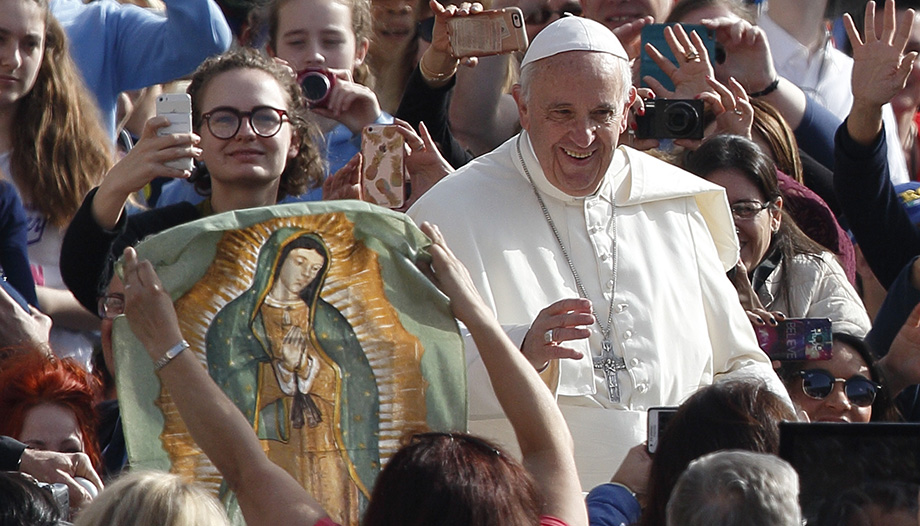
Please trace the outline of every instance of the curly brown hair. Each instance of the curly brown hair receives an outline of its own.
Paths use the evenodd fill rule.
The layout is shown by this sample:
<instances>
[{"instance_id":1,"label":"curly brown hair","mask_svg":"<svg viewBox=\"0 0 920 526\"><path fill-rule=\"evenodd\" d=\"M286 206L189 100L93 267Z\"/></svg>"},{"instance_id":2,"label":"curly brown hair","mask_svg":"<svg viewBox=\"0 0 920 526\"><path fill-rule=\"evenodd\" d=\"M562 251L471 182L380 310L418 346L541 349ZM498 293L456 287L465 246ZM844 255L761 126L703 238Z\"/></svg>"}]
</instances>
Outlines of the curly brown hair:
<instances>
[{"instance_id":1,"label":"curly brown hair","mask_svg":"<svg viewBox=\"0 0 920 526\"><path fill-rule=\"evenodd\" d=\"M47 0L31 0L43 10L45 15L45 40L43 54L34 86L18 103L15 110L16 131L12 134L12 151L10 159L11 176L25 199L55 226L66 226L79 207L88 191L98 184L113 163L111 141L101 122L95 99L87 89L69 53L66 35L59 23L51 16Z\"/></svg>"},{"instance_id":2,"label":"curly brown hair","mask_svg":"<svg viewBox=\"0 0 920 526\"><path fill-rule=\"evenodd\" d=\"M311 119L300 87L297 83L290 69L249 48L240 48L208 59L202 63L192 76L187 92L191 97L193 126L199 131L202 124L201 102L208 85L214 78L222 73L238 69L252 69L266 72L275 78L285 95L289 121L293 129L293 137L299 153L287 163L281 175L277 199L279 201L288 195L295 196L302 194L310 189L319 187L322 183L325 171L322 155L317 145L321 139L320 132ZM204 174L195 181L196 188L200 193L207 194L210 189L210 178Z\"/></svg>"}]
</instances>

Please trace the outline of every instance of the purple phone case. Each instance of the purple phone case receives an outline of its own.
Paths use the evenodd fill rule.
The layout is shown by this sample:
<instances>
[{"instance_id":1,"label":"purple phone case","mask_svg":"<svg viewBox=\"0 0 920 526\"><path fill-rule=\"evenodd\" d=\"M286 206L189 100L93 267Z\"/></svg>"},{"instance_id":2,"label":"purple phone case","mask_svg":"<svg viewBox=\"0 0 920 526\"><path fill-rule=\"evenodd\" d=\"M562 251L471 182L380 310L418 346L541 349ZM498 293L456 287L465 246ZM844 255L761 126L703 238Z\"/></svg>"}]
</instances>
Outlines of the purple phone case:
<instances>
[{"instance_id":1,"label":"purple phone case","mask_svg":"<svg viewBox=\"0 0 920 526\"><path fill-rule=\"evenodd\" d=\"M760 347L774 360L826 360L831 358L832 340L831 321L825 318L801 318L780 321L776 326L768 325L759 326L755 328Z\"/></svg>"}]
</instances>

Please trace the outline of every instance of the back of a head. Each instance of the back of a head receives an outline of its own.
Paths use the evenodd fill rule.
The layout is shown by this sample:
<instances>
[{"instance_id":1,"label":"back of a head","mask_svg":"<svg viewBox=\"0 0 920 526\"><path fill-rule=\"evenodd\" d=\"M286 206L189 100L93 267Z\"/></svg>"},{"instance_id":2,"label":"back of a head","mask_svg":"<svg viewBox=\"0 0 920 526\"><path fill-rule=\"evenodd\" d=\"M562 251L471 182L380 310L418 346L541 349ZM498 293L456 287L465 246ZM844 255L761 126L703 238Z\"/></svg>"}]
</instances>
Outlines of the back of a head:
<instances>
[{"instance_id":1,"label":"back of a head","mask_svg":"<svg viewBox=\"0 0 920 526\"><path fill-rule=\"evenodd\" d=\"M814 517L808 517L808 524L816 526L837 526L843 524L849 526L869 526L873 524L904 523L895 521L913 521L918 515L918 492L920 488L916 483L894 480L883 481L875 480L867 482L859 487L848 489L837 494L835 498L825 500L817 510Z\"/></svg>"},{"instance_id":2,"label":"back of a head","mask_svg":"<svg viewBox=\"0 0 920 526\"><path fill-rule=\"evenodd\" d=\"M126 474L108 486L77 518L74 526L228 526L226 515L217 500L200 487L183 480L177 475L162 472L142 471Z\"/></svg>"},{"instance_id":3,"label":"back of a head","mask_svg":"<svg viewBox=\"0 0 920 526\"><path fill-rule=\"evenodd\" d=\"M779 422L786 420L796 420L795 414L779 397L768 389L762 381L753 379L727 381L704 387L684 402L669 423L659 443L650 471L647 506L642 516L642 525L659 525L665 523L667 501L678 478L691 461L712 452L731 449L776 454L779 449Z\"/></svg>"},{"instance_id":4,"label":"back of a head","mask_svg":"<svg viewBox=\"0 0 920 526\"><path fill-rule=\"evenodd\" d=\"M377 479L371 499L362 522L363 526L531 526L539 523L539 502L536 491L528 474L521 464L489 443L477 437L461 433L427 433L415 436L391 458Z\"/></svg>"},{"instance_id":5,"label":"back of a head","mask_svg":"<svg viewBox=\"0 0 920 526\"><path fill-rule=\"evenodd\" d=\"M0 526L55 526L62 517L62 514L50 493L40 487L25 475L13 472L0 472Z\"/></svg>"},{"instance_id":6,"label":"back of a head","mask_svg":"<svg viewBox=\"0 0 920 526\"><path fill-rule=\"evenodd\" d=\"M667 506L667 526L800 526L801 514L798 503L799 478L791 465L774 455L741 451L720 451L702 457L691 464L678 480Z\"/></svg>"}]
</instances>

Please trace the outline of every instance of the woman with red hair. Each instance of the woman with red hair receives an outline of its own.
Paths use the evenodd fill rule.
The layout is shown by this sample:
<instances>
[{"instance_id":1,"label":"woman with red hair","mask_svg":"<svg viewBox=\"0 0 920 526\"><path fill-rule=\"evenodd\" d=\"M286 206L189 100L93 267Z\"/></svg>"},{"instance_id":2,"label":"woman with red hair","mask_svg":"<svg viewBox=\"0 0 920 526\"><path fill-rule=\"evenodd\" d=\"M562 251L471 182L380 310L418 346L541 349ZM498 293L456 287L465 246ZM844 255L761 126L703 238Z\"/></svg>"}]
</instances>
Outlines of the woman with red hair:
<instances>
[{"instance_id":1,"label":"woman with red hair","mask_svg":"<svg viewBox=\"0 0 920 526\"><path fill-rule=\"evenodd\" d=\"M30 351L14 355L0 363L0 435L10 436L37 450L47 450L67 453L82 452L88 455L97 471L101 468L101 457L95 431L97 418L94 406L96 401L97 381L73 360L48 357L39 352Z\"/></svg>"}]
</instances>

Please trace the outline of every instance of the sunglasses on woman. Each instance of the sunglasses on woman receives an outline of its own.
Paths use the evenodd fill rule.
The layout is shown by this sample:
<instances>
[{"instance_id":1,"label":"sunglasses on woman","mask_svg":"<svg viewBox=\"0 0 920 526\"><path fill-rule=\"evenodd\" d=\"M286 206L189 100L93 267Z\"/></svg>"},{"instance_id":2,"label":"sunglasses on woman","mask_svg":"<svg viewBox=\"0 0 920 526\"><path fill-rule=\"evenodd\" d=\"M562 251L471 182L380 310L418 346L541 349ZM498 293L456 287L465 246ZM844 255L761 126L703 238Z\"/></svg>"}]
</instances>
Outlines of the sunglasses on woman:
<instances>
[{"instance_id":1,"label":"sunglasses on woman","mask_svg":"<svg viewBox=\"0 0 920 526\"><path fill-rule=\"evenodd\" d=\"M824 399L831 394L837 382L844 382L844 392L851 403L859 407L866 407L871 406L881 385L861 375L855 375L847 379L837 378L829 372L823 369L800 370L798 374L803 380L802 388L804 393L811 398L820 400Z\"/></svg>"}]
</instances>

